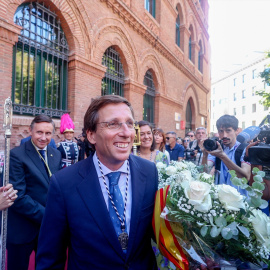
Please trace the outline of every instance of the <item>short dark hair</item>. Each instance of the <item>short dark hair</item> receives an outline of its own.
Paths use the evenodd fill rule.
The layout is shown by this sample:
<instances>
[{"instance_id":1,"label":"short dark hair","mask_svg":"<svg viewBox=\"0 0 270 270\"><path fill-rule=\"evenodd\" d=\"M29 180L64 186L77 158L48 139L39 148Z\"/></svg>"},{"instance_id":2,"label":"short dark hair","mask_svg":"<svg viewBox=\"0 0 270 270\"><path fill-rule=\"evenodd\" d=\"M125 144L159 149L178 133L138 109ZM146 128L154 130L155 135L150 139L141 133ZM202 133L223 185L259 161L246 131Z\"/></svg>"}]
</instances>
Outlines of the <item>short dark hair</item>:
<instances>
[{"instance_id":1,"label":"short dark hair","mask_svg":"<svg viewBox=\"0 0 270 270\"><path fill-rule=\"evenodd\" d=\"M32 121L30 125L30 129L32 132L35 123L39 123L44 122L51 123L53 127L53 133L55 130L55 124L52 119L48 116L44 114L39 114L41 115L37 115Z\"/></svg>"},{"instance_id":2,"label":"short dark hair","mask_svg":"<svg viewBox=\"0 0 270 270\"><path fill-rule=\"evenodd\" d=\"M227 114L222 116L217 120L216 125L217 129L219 130L221 128L227 128L231 127L236 131L238 129L238 125L239 121L238 120L235 116L231 115L227 115Z\"/></svg>"},{"instance_id":3,"label":"short dark hair","mask_svg":"<svg viewBox=\"0 0 270 270\"><path fill-rule=\"evenodd\" d=\"M189 131L184 135L187 136L188 136L189 133L193 133L194 137L196 135L194 131L191 130Z\"/></svg>"},{"instance_id":4,"label":"short dark hair","mask_svg":"<svg viewBox=\"0 0 270 270\"><path fill-rule=\"evenodd\" d=\"M129 101L123 97L116 95L104 95L106 96L101 96L94 99L93 99L86 112L84 118L84 130L85 132L90 131L95 132L97 128L97 124L99 120L99 116L98 111L103 107L109 104L118 104L123 103L127 105L130 109L133 117L134 117L134 112L132 107Z\"/></svg>"},{"instance_id":5,"label":"short dark hair","mask_svg":"<svg viewBox=\"0 0 270 270\"><path fill-rule=\"evenodd\" d=\"M147 121L143 120L142 120L138 122L139 127L146 126L146 125L150 127L152 133L153 139L152 144L150 148L150 151L154 151L155 149L155 141L153 133L153 128L151 124ZM140 147L141 146L137 147L140 148Z\"/></svg>"},{"instance_id":6,"label":"short dark hair","mask_svg":"<svg viewBox=\"0 0 270 270\"><path fill-rule=\"evenodd\" d=\"M170 131L166 133L166 135L169 134L175 135L175 139L176 137L176 132L172 131Z\"/></svg>"}]
</instances>

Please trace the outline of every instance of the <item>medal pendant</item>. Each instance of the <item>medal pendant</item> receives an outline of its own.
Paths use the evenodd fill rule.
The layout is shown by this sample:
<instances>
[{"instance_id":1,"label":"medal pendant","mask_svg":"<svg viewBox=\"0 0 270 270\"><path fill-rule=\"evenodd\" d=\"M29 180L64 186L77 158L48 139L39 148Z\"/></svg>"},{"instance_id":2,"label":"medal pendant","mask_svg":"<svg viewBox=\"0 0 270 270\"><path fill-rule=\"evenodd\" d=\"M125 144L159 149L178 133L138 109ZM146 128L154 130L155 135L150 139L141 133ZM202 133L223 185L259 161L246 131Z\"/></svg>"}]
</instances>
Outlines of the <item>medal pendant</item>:
<instances>
[{"instance_id":1,"label":"medal pendant","mask_svg":"<svg viewBox=\"0 0 270 270\"><path fill-rule=\"evenodd\" d=\"M123 250L126 250L128 245L128 234L126 232L122 232L118 237L118 241L119 241L121 246Z\"/></svg>"}]
</instances>

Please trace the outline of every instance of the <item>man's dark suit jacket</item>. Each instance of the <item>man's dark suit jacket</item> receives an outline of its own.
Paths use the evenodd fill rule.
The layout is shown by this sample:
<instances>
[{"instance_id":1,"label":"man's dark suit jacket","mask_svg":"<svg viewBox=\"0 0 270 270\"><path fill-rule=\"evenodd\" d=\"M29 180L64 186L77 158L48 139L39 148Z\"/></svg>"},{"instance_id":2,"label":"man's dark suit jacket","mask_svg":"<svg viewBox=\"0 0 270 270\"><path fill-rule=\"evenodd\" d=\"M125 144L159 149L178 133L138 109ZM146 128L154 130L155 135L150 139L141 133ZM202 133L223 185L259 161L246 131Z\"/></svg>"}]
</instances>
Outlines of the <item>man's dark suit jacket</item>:
<instances>
[{"instance_id":1,"label":"man's dark suit jacket","mask_svg":"<svg viewBox=\"0 0 270 270\"><path fill-rule=\"evenodd\" d=\"M8 235L7 239L8 243L17 244L23 244L28 243L37 237L45 209L47 195L50 179L40 158L35 148L30 140L22 145L11 150L10 153L10 183L13 184L14 189L18 189L18 197L13 206L10 207L8 213L8 230L7 228ZM47 147L47 154L48 164L52 174L58 171L61 167L61 155L59 151L48 146Z\"/></svg>"},{"instance_id":2,"label":"man's dark suit jacket","mask_svg":"<svg viewBox=\"0 0 270 270\"><path fill-rule=\"evenodd\" d=\"M64 269L66 254L66 246L69 245L68 264L68 270L87 270L91 269L96 270L120 270L124 269L141 270L151 270L155 265L155 257L152 250L150 238L152 234L151 222L153 213L155 196L158 183L158 175L155 164L151 162L135 156L131 155L129 161L131 171L132 201L131 220L128 247L126 255L123 253L115 232L101 189L97 173L92 158L92 156L61 171L52 176L45 213L40 232L37 256L37 270L46 269Z\"/></svg>"}]
</instances>

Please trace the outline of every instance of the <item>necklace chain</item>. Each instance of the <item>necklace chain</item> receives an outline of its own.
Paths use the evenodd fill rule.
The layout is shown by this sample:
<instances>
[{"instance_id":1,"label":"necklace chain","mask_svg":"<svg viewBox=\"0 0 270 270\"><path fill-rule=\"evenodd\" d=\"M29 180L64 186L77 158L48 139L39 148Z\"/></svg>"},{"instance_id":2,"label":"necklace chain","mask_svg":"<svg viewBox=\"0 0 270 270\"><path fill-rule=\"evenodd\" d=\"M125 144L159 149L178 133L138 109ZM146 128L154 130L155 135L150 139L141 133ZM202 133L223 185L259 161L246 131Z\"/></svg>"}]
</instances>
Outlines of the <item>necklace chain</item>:
<instances>
[{"instance_id":1,"label":"necklace chain","mask_svg":"<svg viewBox=\"0 0 270 270\"><path fill-rule=\"evenodd\" d=\"M149 160L152 161L152 156L153 152L152 150L150 156ZM140 156L140 151L138 151L138 156Z\"/></svg>"},{"instance_id":2,"label":"necklace chain","mask_svg":"<svg viewBox=\"0 0 270 270\"><path fill-rule=\"evenodd\" d=\"M111 195L107 184L105 178L105 176L101 167L100 161L98 157L97 158L99 167L103 180L103 182L107 191L108 195L109 198L113 208L114 208L116 214L121 224L121 229L124 233L125 229L125 224L126 214L127 196L128 191L129 173L129 162L127 159L127 172L126 183L125 194L124 211L123 216L123 220L122 220L113 200Z\"/></svg>"}]
</instances>

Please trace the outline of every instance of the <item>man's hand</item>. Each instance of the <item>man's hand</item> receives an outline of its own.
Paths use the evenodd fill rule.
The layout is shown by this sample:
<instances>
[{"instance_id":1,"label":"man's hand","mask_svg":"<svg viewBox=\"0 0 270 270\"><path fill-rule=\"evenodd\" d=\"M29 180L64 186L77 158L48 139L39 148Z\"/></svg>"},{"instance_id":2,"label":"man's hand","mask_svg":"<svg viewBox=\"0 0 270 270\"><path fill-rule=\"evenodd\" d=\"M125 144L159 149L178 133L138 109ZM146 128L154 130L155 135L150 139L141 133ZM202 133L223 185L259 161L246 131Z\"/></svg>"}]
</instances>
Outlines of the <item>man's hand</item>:
<instances>
[{"instance_id":1,"label":"man's hand","mask_svg":"<svg viewBox=\"0 0 270 270\"><path fill-rule=\"evenodd\" d=\"M207 151L206 149L207 153L211 153L210 154L219 158L222 159L222 157L226 156L226 155L223 150L220 143L218 142L216 142L218 146L218 147L217 149L212 151Z\"/></svg>"},{"instance_id":2,"label":"man's hand","mask_svg":"<svg viewBox=\"0 0 270 270\"><path fill-rule=\"evenodd\" d=\"M12 183L7 185L0 188L0 210L3 210L11 206L14 202L17 197L18 197L17 194L18 191L13 189Z\"/></svg>"}]
</instances>

